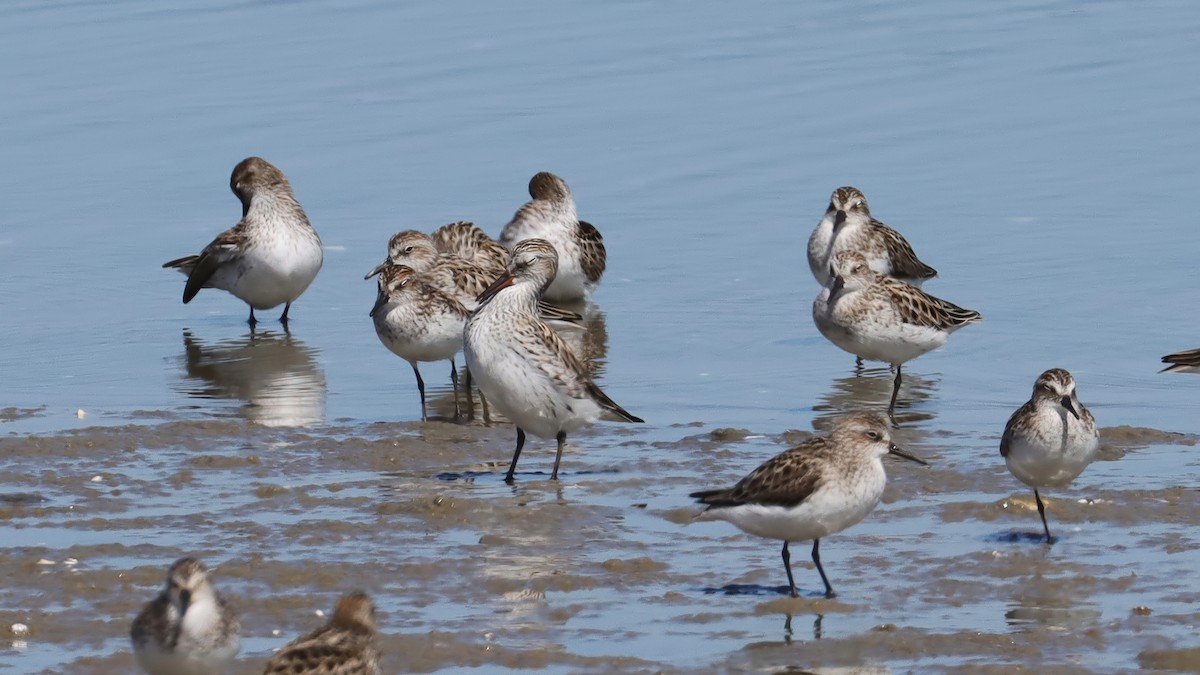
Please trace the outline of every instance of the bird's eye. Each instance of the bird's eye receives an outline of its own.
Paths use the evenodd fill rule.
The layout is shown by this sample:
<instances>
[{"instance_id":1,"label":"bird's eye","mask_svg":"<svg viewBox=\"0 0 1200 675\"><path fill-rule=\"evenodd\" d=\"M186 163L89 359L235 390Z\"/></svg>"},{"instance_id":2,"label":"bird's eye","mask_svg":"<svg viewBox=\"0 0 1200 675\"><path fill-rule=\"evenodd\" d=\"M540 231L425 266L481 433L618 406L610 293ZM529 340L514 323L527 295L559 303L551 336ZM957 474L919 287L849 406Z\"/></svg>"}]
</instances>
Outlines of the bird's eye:
<instances>
[{"instance_id":1,"label":"bird's eye","mask_svg":"<svg viewBox=\"0 0 1200 675\"><path fill-rule=\"evenodd\" d=\"M855 204L855 208L860 208L864 205L863 204L862 200L856 200Z\"/></svg>"},{"instance_id":2,"label":"bird's eye","mask_svg":"<svg viewBox=\"0 0 1200 675\"><path fill-rule=\"evenodd\" d=\"M404 253L410 253L412 252L414 247L413 246L409 246L404 249Z\"/></svg>"},{"instance_id":3,"label":"bird's eye","mask_svg":"<svg viewBox=\"0 0 1200 675\"><path fill-rule=\"evenodd\" d=\"M881 439L881 435L878 431L870 430L866 432L867 437L872 440L877 441Z\"/></svg>"}]
</instances>

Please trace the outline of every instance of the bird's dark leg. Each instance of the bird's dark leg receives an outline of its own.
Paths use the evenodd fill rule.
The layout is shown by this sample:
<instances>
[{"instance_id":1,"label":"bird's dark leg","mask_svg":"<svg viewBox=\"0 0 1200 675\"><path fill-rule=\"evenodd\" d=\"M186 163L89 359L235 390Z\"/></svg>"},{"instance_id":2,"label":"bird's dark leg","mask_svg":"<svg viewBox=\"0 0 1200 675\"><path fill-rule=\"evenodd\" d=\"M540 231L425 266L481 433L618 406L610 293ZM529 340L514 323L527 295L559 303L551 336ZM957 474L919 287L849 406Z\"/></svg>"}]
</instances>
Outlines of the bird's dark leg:
<instances>
[{"instance_id":1,"label":"bird's dark leg","mask_svg":"<svg viewBox=\"0 0 1200 675\"><path fill-rule=\"evenodd\" d=\"M458 420L461 414L459 405L458 384L458 377L455 363L452 357L451 362L452 367L451 372L451 376L454 399L455 414L455 420Z\"/></svg>"},{"instance_id":2,"label":"bird's dark leg","mask_svg":"<svg viewBox=\"0 0 1200 675\"><path fill-rule=\"evenodd\" d=\"M1045 507L1036 488L1034 490L1038 511L1041 518L1046 536L1046 541L1047 545L1054 543L1054 540L1051 535L1048 526L1045 514Z\"/></svg>"},{"instance_id":3,"label":"bird's dark leg","mask_svg":"<svg viewBox=\"0 0 1200 675\"><path fill-rule=\"evenodd\" d=\"M420 396L421 406L421 418L422 422L427 421L425 387L423 379L415 362L411 364L417 381Z\"/></svg>"},{"instance_id":4,"label":"bird's dark leg","mask_svg":"<svg viewBox=\"0 0 1200 675\"><path fill-rule=\"evenodd\" d=\"M854 370L856 376L861 376L864 370L864 360L860 357L856 356L855 365L855 372Z\"/></svg>"},{"instance_id":5,"label":"bird's dark leg","mask_svg":"<svg viewBox=\"0 0 1200 675\"><path fill-rule=\"evenodd\" d=\"M289 302L285 304L285 309L281 315L279 320L286 330L289 321L288 316L290 309L291 303Z\"/></svg>"},{"instance_id":6,"label":"bird's dark leg","mask_svg":"<svg viewBox=\"0 0 1200 675\"><path fill-rule=\"evenodd\" d=\"M782 551L782 558L784 563L789 585L790 595L794 598L798 597L790 564L790 553L788 543L785 539Z\"/></svg>"},{"instance_id":7,"label":"bird's dark leg","mask_svg":"<svg viewBox=\"0 0 1200 675\"><path fill-rule=\"evenodd\" d=\"M247 322L249 325L252 331L256 328L257 322L254 311L254 307L250 307L250 314Z\"/></svg>"},{"instance_id":8,"label":"bird's dark leg","mask_svg":"<svg viewBox=\"0 0 1200 675\"><path fill-rule=\"evenodd\" d=\"M897 364L896 367L896 375L894 381L893 391L887 412L890 417L894 415L894 411L898 395L902 380L901 365Z\"/></svg>"},{"instance_id":9,"label":"bird's dark leg","mask_svg":"<svg viewBox=\"0 0 1200 675\"><path fill-rule=\"evenodd\" d=\"M566 437L565 431L561 431L556 435L557 443L557 453L551 477L550 480L557 480L557 475L562 455Z\"/></svg>"},{"instance_id":10,"label":"bird's dark leg","mask_svg":"<svg viewBox=\"0 0 1200 675\"><path fill-rule=\"evenodd\" d=\"M506 483L511 485L514 481L514 474L525 440L525 433L519 426L517 429L517 442L513 457L508 471L504 480Z\"/></svg>"},{"instance_id":11,"label":"bird's dark leg","mask_svg":"<svg viewBox=\"0 0 1200 675\"><path fill-rule=\"evenodd\" d=\"M467 405L467 415L470 421L474 421L474 401L471 387L472 385L472 380L470 368L465 368L464 381Z\"/></svg>"},{"instance_id":12,"label":"bird's dark leg","mask_svg":"<svg viewBox=\"0 0 1200 675\"><path fill-rule=\"evenodd\" d=\"M812 551L812 558L826 589L825 598L832 598L836 596L828 579L820 561L819 554L819 538L814 540Z\"/></svg>"},{"instance_id":13,"label":"bird's dark leg","mask_svg":"<svg viewBox=\"0 0 1200 675\"><path fill-rule=\"evenodd\" d=\"M482 419L485 426L491 424L489 409L484 393L481 390L479 391L481 408Z\"/></svg>"}]
</instances>

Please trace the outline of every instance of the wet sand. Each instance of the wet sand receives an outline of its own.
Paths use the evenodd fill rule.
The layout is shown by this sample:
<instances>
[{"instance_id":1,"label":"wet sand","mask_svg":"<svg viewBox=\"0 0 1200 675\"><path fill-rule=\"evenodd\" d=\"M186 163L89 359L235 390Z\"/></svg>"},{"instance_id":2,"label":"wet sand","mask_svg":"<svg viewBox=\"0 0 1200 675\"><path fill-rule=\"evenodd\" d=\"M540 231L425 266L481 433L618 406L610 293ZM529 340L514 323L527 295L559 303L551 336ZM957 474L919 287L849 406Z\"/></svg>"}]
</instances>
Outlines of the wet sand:
<instances>
[{"instance_id":1,"label":"wet sand","mask_svg":"<svg viewBox=\"0 0 1200 675\"><path fill-rule=\"evenodd\" d=\"M982 453L962 453L960 440L901 427L899 441L935 463L930 469L889 461L890 482L883 504L862 524L822 541L823 562L840 597L825 600L805 543L792 547L801 599L785 597L778 542L755 539L722 524L692 524L688 491L732 481L761 460L810 434L806 429L770 436L737 429L701 430L685 424L650 434L645 428L605 423L573 439L559 484L547 481L553 444L538 440L525 451L515 487L501 482L513 439L512 427L429 422L275 429L245 422L174 419L38 436L0 438L0 538L5 544L0 626L27 623L30 635L0 645L0 653L21 672L111 673L135 671L126 633L133 615L160 587L167 564L184 554L196 555L215 567L217 587L241 609L245 640L237 673L257 673L272 649L321 623L340 592L365 589L378 600L386 672L423 672L483 667L560 672L795 672L847 667L858 672L1037 669L1052 664L1057 672L1200 668L1191 637L1195 592L1188 581L1199 545L1191 530L1200 515L1200 495L1193 484L1129 487L1099 478L1137 453L1194 451L1195 437L1129 427L1105 429L1103 457L1073 487L1048 494L1051 526L1061 541L1044 547L1032 496Z\"/></svg>"}]
</instances>

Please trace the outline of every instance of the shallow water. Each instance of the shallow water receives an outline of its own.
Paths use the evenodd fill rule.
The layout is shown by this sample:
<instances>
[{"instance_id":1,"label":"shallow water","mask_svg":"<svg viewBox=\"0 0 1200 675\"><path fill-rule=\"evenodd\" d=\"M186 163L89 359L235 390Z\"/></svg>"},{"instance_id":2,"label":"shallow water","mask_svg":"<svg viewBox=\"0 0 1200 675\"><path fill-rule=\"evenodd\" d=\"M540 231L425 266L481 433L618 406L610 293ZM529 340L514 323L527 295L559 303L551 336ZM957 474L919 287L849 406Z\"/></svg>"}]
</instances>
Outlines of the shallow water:
<instances>
[{"instance_id":1,"label":"shallow water","mask_svg":"<svg viewBox=\"0 0 1200 675\"><path fill-rule=\"evenodd\" d=\"M0 468L1 672L130 672L127 624L175 558L190 552L217 566L217 585L243 607L243 672L257 671L272 648L319 623L341 591L363 587L378 598L389 670L543 668L548 671L945 670L1053 666L1059 672L1200 668L1194 625L1197 499L1194 405L1200 378L1156 374L1159 355L1200 345L1191 315L1196 235L1186 208L1194 183L1200 93L1186 81L1200 66L1200 9L1184 3L865 4L811 3L527 3L518 8L477 2L407 6L372 0L334 9L317 3L39 3L9 3L0 24L0 140L10 171L0 172L0 259L6 272ZM592 308L585 350L605 390L647 425L601 424L574 439L560 486L548 483L552 444L531 445L515 489L499 481L513 444L512 427L421 423L413 373L378 343L367 315L375 289L362 279L394 231L470 218L494 233L524 200L527 178L542 169L567 178L583 216L604 232L611 264ZM805 544L792 547L804 599L782 597L779 547L720 524L689 524L688 492L732 481L841 410L886 403L891 377L883 368L855 376L852 359L823 340L808 318L815 285L802 251L835 186L862 187L876 216L900 229L941 276L925 288L986 317L906 368L899 439L935 466L888 465L893 484L876 514L821 546L838 600L820 600ZM284 169L328 248L323 273L293 309L290 336L269 320L251 337L240 301L213 290L182 306L183 279L158 265L199 248L238 217L227 174L245 155L260 154ZM1027 490L1008 475L995 449L1005 421L1044 368L1068 367L1105 432L1106 453L1071 488L1051 493L1050 518L1063 540L1048 550L1028 537L1040 529ZM452 412L444 363L425 365L437 416ZM23 641L2 634L18 620L32 629Z\"/></svg>"}]
</instances>

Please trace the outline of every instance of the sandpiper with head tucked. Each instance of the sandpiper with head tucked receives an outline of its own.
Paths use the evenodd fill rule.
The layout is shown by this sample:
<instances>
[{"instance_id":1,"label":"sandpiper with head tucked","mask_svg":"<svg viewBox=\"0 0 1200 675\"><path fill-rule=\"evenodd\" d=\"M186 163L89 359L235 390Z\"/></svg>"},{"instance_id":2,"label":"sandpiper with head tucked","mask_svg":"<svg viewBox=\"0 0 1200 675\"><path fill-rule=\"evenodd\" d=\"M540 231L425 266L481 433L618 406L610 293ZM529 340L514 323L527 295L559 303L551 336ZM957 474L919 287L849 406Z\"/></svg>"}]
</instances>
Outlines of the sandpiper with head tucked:
<instances>
[{"instance_id":1,"label":"sandpiper with head tucked","mask_svg":"<svg viewBox=\"0 0 1200 675\"><path fill-rule=\"evenodd\" d=\"M982 321L981 315L930 295L918 288L873 271L862 254L854 251L842 251L835 256L832 265L833 276L813 302L813 319L820 332L835 345L863 359L884 361L892 365L896 372L888 413L893 414L901 382L901 368L904 363L943 345L951 333L966 325Z\"/></svg>"},{"instance_id":2,"label":"sandpiper with head tucked","mask_svg":"<svg viewBox=\"0 0 1200 675\"><path fill-rule=\"evenodd\" d=\"M824 584L826 597L833 598L835 594L819 559L819 543L821 538L848 528L865 518L880 501L887 480L881 459L884 455L891 454L925 465L923 461L892 444L887 420L876 413L853 413L837 418L829 435L810 439L768 460L730 488L696 492L689 495L707 508L695 516L695 520L725 520L752 535L783 541L782 555L791 596L798 597L790 563L789 542L813 540L812 558Z\"/></svg>"},{"instance_id":3,"label":"sandpiper with head tucked","mask_svg":"<svg viewBox=\"0 0 1200 675\"><path fill-rule=\"evenodd\" d=\"M370 597L365 593L358 592L344 596L340 599L328 624L290 643L271 658L262 675L380 675L380 653L374 642L376 633L375 607Z\"/></svg>"},{"instance_id":4,"label":"sandpiper with head tucked","mask_svg":"<svg viewBox=\"0 0 1200 675\"><path fill-rule=\"evenodd\" d=\"M557 439L557 453L551 479L556 480L567 433L593 422L605 411L627 421L643 422L612 401L587 375L586 367L556 332L539 319L536 311L539 295L554 279L558 257L554 246L545 240L529 239L516 245L507 271L480 296L478 307L467 322L464 335L464 354L468 368L486 398L517 426L517 444L505 481L512 482L527 431L539 436Z\"/></svg>"},{"instance_id":5,"label":"sandpiper with head tucked","mask_svg":"<svg viewBox=\"0 0 1200 675\"><path fill-rule=\"evenodd\" d=\"M1055 368L1043 372L1036 381L1030 400L1016 410L1007 422L1000 444L1000 451L1011 474L1034 489L1036 503L1044 528L1047 543L1054 543L1045 516L1045 508L1037 488L1065 486L1076 478L1094 458L1099 447L1099 437L1094 417L1078 400L1074 378L1065 369Z\"/></svg>"},{"instance_id":6,"label":"sandpiper with head tucked","mask_svg":"<svg viewBox=\"0 0 1200 675\"><path fill-rule=\"evenodd\" d=\"M209 579L206 567L196 559L188 557L176 561L169 569L165 588L155 599L145 605L132 624L131 640L139 665L150 675L209 675L223 671L240 650L239 623L236 614L217 593Z\"/></svg>"},{"instance_id":7,"label":"sandpiper with head tucked","mask_svg":"<svg viewBox=\"0 0 1200 675\"><path fill-rule=\"evenodd\" d=\"M532 200L523 205L503 229L499 242L510 249L525 240L536 238L546 240L557 249L559 261L557 274L544 294L544 299L551 303L578 302L585 300L598 284L606 267L606 251L601 234L592 224L578 220L575 203L565 180L550 172L541 172L531 177L529 191Z\"/></svg>"},{"instance_id":8,"label":"sandpiper with head tucked","mask_svg":"<svg viewBox=\"0 0 1200 675\"><path fill-rule=\"evenodd\" d=\"M856 188L847 186L837 189L833 192L826 212L811 235L808 244L808 259L812 273L822 286L827 285L832 260L840 251L849 250L860 252L866 259L872 270L916 286L937 274L936 270L920 261L909 244L900 233L871 216L865 196Z\"/></svg>"},{"instance_id":9,"label":"sandpiper with head tucked","mask_svg":"<svg viewBox=\"0 0 1200 675\"><path fill-rule=\"evenodd\" d=\"M287 179L279 169L259 157L250 157L239 163L233 170L230 186L243 205L243 216L238 224L217 236L201 253L169 261L162 267L177 269L188 276L183 295L183 303L189 303L202 288L219 288L229 292L251 306L249 321L252 327L256 324L254 309L267 309L286 304L280 319L286 326L291 305L311 284L323 264L323 250L321 241L294 195Z\"/></svg>"}]
</instances>

